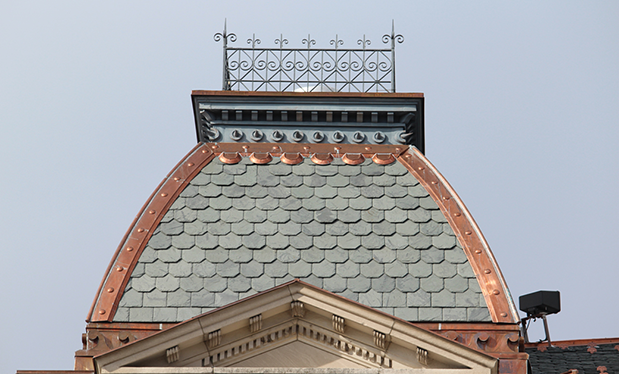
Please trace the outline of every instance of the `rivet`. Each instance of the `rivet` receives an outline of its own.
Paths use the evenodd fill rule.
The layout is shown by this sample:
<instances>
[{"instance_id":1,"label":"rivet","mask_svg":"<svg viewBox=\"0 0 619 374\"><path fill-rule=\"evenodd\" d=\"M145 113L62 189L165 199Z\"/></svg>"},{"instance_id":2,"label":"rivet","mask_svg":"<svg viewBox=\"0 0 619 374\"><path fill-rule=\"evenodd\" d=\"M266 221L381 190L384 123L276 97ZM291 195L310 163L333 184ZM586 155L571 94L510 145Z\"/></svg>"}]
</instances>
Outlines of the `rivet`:
<instances>
[{"instance_id":1,"label":"rivet","mask_svg":"<svg viewBox=\"0 0 619 374\"><path fill-rule=\"evenodd\" d=\"M202 152L202 153L206 153L207 151L203 149Z\"/></svg>"},{"instance_id":2,"label":"rivet","mask_svg":"<svg viewBox=\"0 0 619 374\"><path fill-rule=\"evenodd\" d=\"M479 249L478 249L476 250L475 251L476 254L480 254L483 252Z\"/></svg>"},{"instance_id":3,"label":"rivet","mask_svg":"<svg viewBox=\"0 0 619 374\"><path fill-rule=\"evenodd\" d=\"M129 252L133 251L134 248L130 246L125 249Z\"/></svg>"},{"instance_id":4,"label":"rivet","mask_svg":"<svg viewBox=\"0 0 619 374\"><path fill-rule=\"evenodd\" d=\"M437 181L433 181L430 183L436 185L438 182Z\"/></svg>"},{"instance_id":5,"label":"rivet","mask_svg":"<svg viewBox=\"0 0 619 374\"><path fill-rule=\"evenodd\" d=\"M473 233L470 231L465 231L465 235L470 235Z\"/></svg>"},{"instance_id":6,"label":"rivet","mask_svg":"<svg viewBox=\"0 0 619 374\"><path fill-rule=\"evenodd\" d=\"M367 151L370 151L371 149L371 147L365 147L366 152Z\"/></svg>"},{"instance_id":7,"label":"rivet","mask_svg":"<svg viewBox=\"0 0 619 374\"><path fill-rule=\"evenodd\" d=\"M119 272L121 272L125 269L121 266L117 266L119 267L116 267L116 270Z\"/></svg>"},{"instance_id":8,"label":"rivet","mask_svg":"<svg viewBox=\"0 0 619 374\"><path fill-rule=\"evenodd\" d=\"M194 164L190 162L190 163L187 164L188 167L192 167Z\"/></svg>"},{"instance_id":9,"label":"rivet","mask_svg":"<svg viewBox=\"0 0 619 374\"><path fill-rule=\"evenodd\" d=\"M450 200L450 197L448 196L444 196L443 199L446 200Z\"/></svg>"},{"instance_id":10,"label":"rivet","mask_svg":"<svg viewBox=\"0 0 619 374\"><path fill-rule=\"evenodd\" d=\"M495 289L492 293L495 295L499 295L500 293L500 291Z\"/></svg>"},{"instance_id":11,"label":"rivet","mask_svg":"<svg viewBox=\"0 0 619 374\"><path fill-rule=\"evenodd\" d=\"M145 231L143 228L138 228L137 231L139 233L141 233Z\"/></svg>"},{"instance_id":12,"label":"rivet","mask_svg":"<svg viewBox=\"0 0 619 374\"><path fill-rule=\"evenodd\" d=\"M306 151L309 151L310 149L311 148L306 146L302 148Z\"/></svg>"},{"instance_id":13,"label":"rivet","mask_svg":"<svg viewBox=\"0 0 619 374\"><path fill-rule=\"evenodd\" d=\"M153 210L149 210L148 213L150 214L154 214L157 213Z\"/></svg>"},{"instance_id":14,"label":"rivet","mask_svg":"<svg viewBox=\"0 0 619 374\"><path fill-rule=\"evenodd\" d=\"M425 169L423 168L425 167L420 166L419 168L418 166L418 170L420 170L420 171Z\"/></svg>"},{"instance_id":15,"label":"rivet","mask_svg":"<svg viewBox=\"0 0 619 374\"><path fill-rule=\"evenodd\" d=\"M174 177L173 179L174 181L178 181L181 179L178 177Z\"/></svg>"},{"instance_id":16,"label":"rivet","mask_svg":"<svg viewBox=\"0 0 619 374\"><path fill-rule=\"evenodd\" d=\"M409 159L412 157L410 154L406 154L406 158Z\"/></svg>"},{"instance_id":17,"label":"rivet","mask_svg":"<svg viewBox=\"0 0 619 374\"><path fill-rule=\"evenodd\" d=\"M454 216L458 217L462 215L460 214L462 213L456 212L455 211Z\"/></svg>"},{"instance_id":18,"label":"rivet","mask_svg":"<svg viewBox=\"0 0 619 374\"><path fill-rule=\"evenodd\" d=\"M103 309L101 309L97 312L101 315L103 315L107 312Z\"/></svg>"},{"instance_id":19,"label":"rivet","mask_svg":"<svg viewBox=\"0 0 619 374\"><path fill-rule=\"evenodd\" d=\"M214 145L210 147L213 149L216 149L220 147L218 145Z\"/></svg>"},{"instance_id":20,"label":"rivet","mask_svg":"<svg viewBox=\"0 0 619 374\"><path fill-rule=\"evenodd\" d=\"M334 150L338 151L341 150L341 147L337 146L339 147L334 147Z\"/></svg>"},{"instance_id":21,"label":"rivet","mask_svg":"<svg viewBox=\"0 0 619 374\"><path fill-rule=\"evenodd\" d=\"M114 292L114 288L113 287L109 287L107 290L108 293L110 293Z\"/></svg>"},{"instance_id":22,"label":"rivet","mask_svg":"<svg viewBox=\"0 0 619 374\"><path fill-rule=\"evenodd\" d=\"M484 272L486 274L490 274L491 272L491 270L489 269L485 269Z\"/></svg>"},{"instance_id":23,"label":"rivet","mask_svg":"<svg viewBox=\"0 0 619 374\"><path fill-rule=\"evenodd\" d=\"M399 153L401 150L401 148L397 147L396 149L395 147L395 151Z\"/></svg>"},{"instance_id":24,"label":"rivet","mask_svg":"<svg viewBox=\"0 0 619 374\"><path fill-rule=\"evenodd\" d=\"M165 197L169 196L168 195L168 194L164 192L165 193L161 193L160 196Z\"/></svg>"},{"instance_id":25,"label":"rivet","mask_svg":"<svg viewBox=\"0 0 619 374\"><path fill-rule=\"evenodd\" d=\"M249 146L245 145L241 147L246 151L249 149Z\"/></svg>"},{"instance_id":26,"label":"rivet","mask_svg":"<svg viewBox=\"0 0 619 374\"><path fill-rule=\"evenodd\" d=\"M503 312L499 315L502 317L507 317L507 313Z\"/></svg>"}]
</instances>

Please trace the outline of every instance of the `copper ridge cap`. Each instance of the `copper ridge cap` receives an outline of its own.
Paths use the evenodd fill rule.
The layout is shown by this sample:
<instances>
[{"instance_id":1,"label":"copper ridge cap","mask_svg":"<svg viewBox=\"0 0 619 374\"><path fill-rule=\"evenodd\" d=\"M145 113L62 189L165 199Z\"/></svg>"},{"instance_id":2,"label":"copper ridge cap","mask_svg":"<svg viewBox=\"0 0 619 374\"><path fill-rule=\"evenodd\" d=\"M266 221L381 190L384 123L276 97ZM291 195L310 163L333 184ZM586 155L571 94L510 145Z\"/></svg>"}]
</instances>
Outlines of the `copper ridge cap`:
<instances>
[{"instance_id":1,"label":"copper ridge cap","mask_svg":"<svg viewBox=\"0 0 619 374\"><path fill-rule=\"evenodd\" d=\"M286 92L264 91L235 91L213 90L192 90L191 96L239 96L244 97L248 96L261 97L328 97L375 98L381 97L390 98L424 98L424 93L398 93L376 92L369 92L365 93L357 92Z\"/></svg>"}]
</instances>

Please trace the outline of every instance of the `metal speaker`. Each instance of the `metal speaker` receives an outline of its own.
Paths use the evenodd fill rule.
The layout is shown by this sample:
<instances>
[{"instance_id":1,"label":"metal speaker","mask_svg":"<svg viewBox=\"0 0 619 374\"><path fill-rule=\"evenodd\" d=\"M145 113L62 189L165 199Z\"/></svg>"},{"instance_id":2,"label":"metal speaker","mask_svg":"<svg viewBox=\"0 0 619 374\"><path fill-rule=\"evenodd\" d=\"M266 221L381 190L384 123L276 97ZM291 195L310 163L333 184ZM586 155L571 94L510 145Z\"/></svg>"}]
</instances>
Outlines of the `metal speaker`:
<instances>
[{"instance_id":1,"label":"metal speaker","mask_svg":"<svg viewBox=\"0 0 619 374\"><path fill-rule=\"evenodd\" d=\"M519 298L520 310L532 316L537 316L553 314L560 312L561 309L560 304L560 295L559 291L539 291L521 296Z\"/></svg>"}]
</instances>

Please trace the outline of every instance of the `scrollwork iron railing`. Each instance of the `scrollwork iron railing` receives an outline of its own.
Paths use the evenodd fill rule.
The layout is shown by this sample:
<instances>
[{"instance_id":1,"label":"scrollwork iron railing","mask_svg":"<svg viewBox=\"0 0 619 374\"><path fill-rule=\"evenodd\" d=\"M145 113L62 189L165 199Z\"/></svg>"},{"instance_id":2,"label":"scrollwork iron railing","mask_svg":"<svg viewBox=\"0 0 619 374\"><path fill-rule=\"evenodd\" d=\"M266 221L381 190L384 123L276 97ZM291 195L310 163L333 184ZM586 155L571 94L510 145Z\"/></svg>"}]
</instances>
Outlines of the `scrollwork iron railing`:
<instances>
[{"instance_id":1,"label":"scrollwork iron railing","mask_svg":"<svg viewBox=\"0 0 619 374\"><path fill-rule=\"evenodd\" d=\"M225 25L223 33L215 33L214 40L223 42L223 90L248 91L293 91L368 92L395 92L395 45L404 41L403 36L396 33L392 24L392 33L382 36L382 42L391 47L381 49L369 48L372 42L364 37L356 42L360 48L350 49L340 48L344 43L337 35L330 42L332 48L324 49L314 48L316 41L309 35L301 41L305 48L287 48L288 40L281 36L275 40L276 48L260 48L261 40L254 36L246 41L251 47L232 47L227 44L236 42L237 36L233 33L227 33Z\"/></svg>"}]
</instances>

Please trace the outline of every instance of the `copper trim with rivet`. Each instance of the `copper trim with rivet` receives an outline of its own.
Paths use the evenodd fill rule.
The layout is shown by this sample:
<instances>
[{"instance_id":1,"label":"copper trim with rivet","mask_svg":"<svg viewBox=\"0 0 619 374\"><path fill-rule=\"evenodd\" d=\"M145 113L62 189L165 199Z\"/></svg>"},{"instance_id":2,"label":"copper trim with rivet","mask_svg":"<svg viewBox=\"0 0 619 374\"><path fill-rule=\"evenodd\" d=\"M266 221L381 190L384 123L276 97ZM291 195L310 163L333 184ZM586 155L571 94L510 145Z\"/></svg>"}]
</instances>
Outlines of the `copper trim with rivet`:
<instances>
[{"instance_id":1,"label":"copper trim with rivet","mask_svg":"<svg viewBox=\"0 0 619 374\"><path fill-rule=\"evenodd\" d=\"M446 181L421 153L414 148L404 149L400 146L390 145L375 145L371 147L355 144L337 145L339 153L332 153L335 149L333 144L315 144L311 146L289 143L282 144L264 143L226 143L210 144L206 143L198 146L175 168L156 190L131 226L112 260L94 301L88 318L89 322L112 321L122 294L138 259L155 229L171 205L191 179L215 157L231 155L233 160L253 156L260 161L275 157L283 157L282 162L291 161L300 162L305 158L313 157L321 161L337 158L356 163L369 157L379 164L389 164L397 159L418 179L446 216L465 252L478 279L492 318L493 322L515 323L519 320L507 291L500 296L492 296L492 290L506 289L505 283L492 254L478 228L465 206ZM112 266L122 266L127 271L117 272L110 272ZM103 309L109 310L105 316L96 314L92 311ZM111 293L101 292L111 286L116 291ZM455 217L448 212L461 211L461 216ZM495 270L490 274L486 274L482 271L486 268ZM134 247L134 251L119 251L127 247ZM158 213L145 215L150 209Z\"/></svg>"},{"instance_id":2,"label":"copper trim with rivet","mask_svg":"<svg viewBox=\"0 0 619 374\"><path fill-rule=\"evenodd\" d=\"M425 188L444 214L459 241L478 280L493 322L498 323L516 323L520 320L516 309L507 289L506 283L495 259L486 241L467 208L453 189L445 179L423 154L411 146L398 160L420 181L421 185Z\"/></svg>"}]
</instances>

